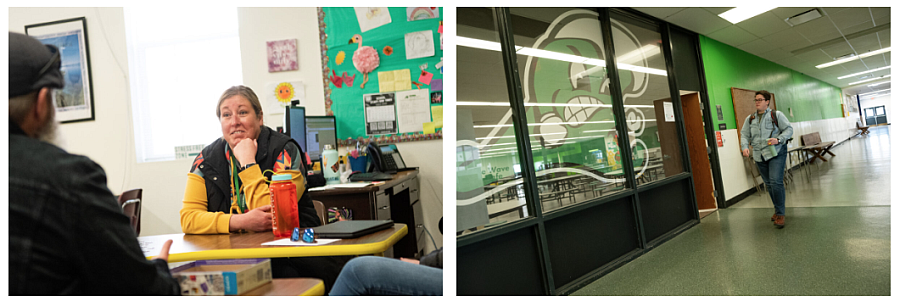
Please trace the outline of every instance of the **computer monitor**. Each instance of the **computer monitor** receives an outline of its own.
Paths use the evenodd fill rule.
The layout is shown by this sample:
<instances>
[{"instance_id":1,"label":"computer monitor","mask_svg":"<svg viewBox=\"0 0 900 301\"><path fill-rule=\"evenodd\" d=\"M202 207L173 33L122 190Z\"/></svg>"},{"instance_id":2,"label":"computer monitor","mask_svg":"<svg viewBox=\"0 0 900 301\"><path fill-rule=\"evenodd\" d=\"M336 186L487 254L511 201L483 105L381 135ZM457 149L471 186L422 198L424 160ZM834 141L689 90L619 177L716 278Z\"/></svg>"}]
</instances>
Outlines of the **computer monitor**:
<instances>
[{"instance_id":1,"label":"computer monitor","mask_svg":"<svg viewBox=\"0 0 900 301\"><path fill-rule=\"evenodd\" d=\"M336 123L334 116L306 116L306 131L307 135L306 139L309 150L307 152L313 162L321 159L321 155L324 150L324 145L328 144L335 148L337 147Z\"/></svg>"},{"instance_id":2,"label":"computer monitor","mask_svg":"<svg viewBox=\"0 0 900 301\"><path fill-rule=\"evenodd\" d=\"M297 106L285 106L284 124L285 134L291 137L297 142L304 152L308 152L306 136L306 123L305 108Z\"/></svg>"}]
</instances>

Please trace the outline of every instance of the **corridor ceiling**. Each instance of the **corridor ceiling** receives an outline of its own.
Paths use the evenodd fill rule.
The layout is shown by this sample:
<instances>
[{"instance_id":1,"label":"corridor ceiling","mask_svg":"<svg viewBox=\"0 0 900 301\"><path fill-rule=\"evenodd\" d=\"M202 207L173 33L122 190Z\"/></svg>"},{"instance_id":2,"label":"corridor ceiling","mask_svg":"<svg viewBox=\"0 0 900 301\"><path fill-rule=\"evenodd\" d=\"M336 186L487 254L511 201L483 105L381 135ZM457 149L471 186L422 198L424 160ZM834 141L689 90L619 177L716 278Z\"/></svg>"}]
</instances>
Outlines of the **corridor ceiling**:
<instances>
[{"instance_id":1,"label":"corridor ceiling","mask_svg":"<svg viewBox=\"0 0 900 301\"><path fill-rule=\"evenodd\" d=\"M634 7L639 11L737 48L841 88L845 94L854 95L890 88L890 83L869 87L868 85L890 79L872 81L851 86L850 83L891 74L891 68L842 79L838 77L892 65L889 52L820 69L814 67L851 54L857 55L891 46L890 25L890 7L826 7L818 8L823 16L793 27L784 20L812 9L814 7L789 7L777 8L735 24L730 23L717 15L731 9L731 7L714 8L664 7L660 8Z\"/></svg>"}]
</instances>

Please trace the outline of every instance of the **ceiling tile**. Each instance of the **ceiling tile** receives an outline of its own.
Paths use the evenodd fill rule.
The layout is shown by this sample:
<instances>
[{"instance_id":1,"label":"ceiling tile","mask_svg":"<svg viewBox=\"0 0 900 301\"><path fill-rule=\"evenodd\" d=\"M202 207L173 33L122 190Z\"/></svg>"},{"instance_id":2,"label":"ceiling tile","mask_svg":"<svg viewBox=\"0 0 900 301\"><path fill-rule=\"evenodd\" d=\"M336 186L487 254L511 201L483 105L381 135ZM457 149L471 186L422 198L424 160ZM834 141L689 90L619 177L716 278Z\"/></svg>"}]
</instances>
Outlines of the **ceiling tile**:
<instances>
[{"instance_id":1,"label":"ceiling tile","mask_svg":"<svg viewBox=\"0 0 900 301\"><path fill-rule=\"evenodd\" d=\"M824 7L825 13L830 14L835 14L845 10L850 9L850 7Z\"/></svg>"},{"instance_id":2,"label":"ceiling tile","mask_svg":"<svg viewBox=\"0 0 900 301\"><path fill-rule=\"evenodd\" d=\"M786 19L809 10L814 9L811 7L779 7L770 11L770 12L776 15L782 20Z\"/></svg>"},{"instance_id":3,"label":"ceiling tile","mask_svg":"<svg viewBox=\"0 0 900 301\"><path fill-rule=\"evenodd\" d=\"M820 49L823 51L829 56L834 58L849 54L854 54L853 50L848 43L844 42L839 43Z\"/></svg>"},{"instance_id":4,"label":"ceiling tile","mask_svg":"<svg viewBox=\"0 0 900 301\"><path fill-rule=\"evenodd\" d=\"M889 18L890 14L890 7L870 7L872 15L874 18L878 18L888 16Z\"/></svg>"},{"instance_id":5,"label":"ceiling tile","mask_svg":"<svg viewBox=\"0 0 900 301\"><path fill-rule=\"evenodd\" d=\"M796 43L788 44L782 44L781 50L782 49L791 52L799 49L807 47L813 45L813 44L805 39L800 39L795 42Z\"/></svg>"},{"instance_id":6,"label":"ceiling tile","mask_svg":"<svg viewBox=\"0 0 900 301\"><path fill-rule=\"evenodd\" d=\"M645 13L660 19L665 19L670 16L680 11L686 9L683 7L634 7L633 9L637 10L641 12Z\"/></svg>"},{"instance_id":7,"label":"ceiling tile","mask_svg":"<svg viewBox=\"0 0 900 301\"><path fill-rule=\"evenodd\" d=\"M818 50L813 50L815 51L810 51L798 54L795 56L798 60L802 60L814 63L814 65L821 64L821 62L827 62L832 60L833 58Z\"/></svg>"},{"instance_id":8,"label":"ceiling tile","mask_svg":"<svg viewBox=\"0 0 900 301\"><path fill-rule=\"evenodd\" d=\"M766 12L741 22L736 25L759 37L764 37L781 31L790 29L791 27L779 17L769 12Z\"/></svg>"},{"instance_id":9,"label":"ceiling tile","mask_svg":"<svg viewBox=\"0 0 900 301\"><path fill-rule=\"evenodd\" d=\"M687 8L665 19L667 21L698 33L701 34L706 35L732 25L731 23L704 9L700 8Z\"/></svg>"},{"instance_id":10,"label":"ceiling tile","mask_svg":"<svg viewBox=\"0 0 900 301\"><path fill-rule=\"evenodd\" d=\"M759 56L763 53L770 51L777 48L772 44L765 41L766 40L758 39L738 46L738 48L752 54Z\"/></svg>"},{"instance_id":11,"label":"ceiling tile","mask_svg":"<svg viewBox=\"0 0 900 301\"><path fill-rule=\"evenodd\" d=\"M788 28L787 29L762 37L766 41L776 45L791 45L796 44L799 42L809 42L801 35L792 29Z\"/></svg>"},{"instance_id":12,"label":"ceiling tile","mask_svg":"<svg viewBox=\"0 0 900 301\"><path fill-rule=\"evenodd\" d=\"M734 46L745 44L758 38L745 30L737 26L733 25L709 34L708 37L726 44Z\"/></svg>"},{"instance_id":13,"label":"ceiling tile","mask_svg":"<svg viewBox=\"0 0 900 301\"><path fill-rule=\"evenodd\" d=\"M831 21L823 17L793 27L793 29L815 44L817 39L820 42L840 36L837 30L831 22ZM825 39L821 39L824 35Z\"/></svg>"},{"instance_id":14,"label":"ceiling tile","mask_svg":"<svg viewBox=\"0 0 900 301\"><path fill-rule=\"evenodd\" d=\"M887 16L883 17L876 17L875 20L875 25L881 25L890 23L891 19L890 16Z\"/></svg>"},{"instance_id":15,"label":"ceiling tile","mask_svg":"<svg viewBox=\"0 0 900 301\"><path fill-rule=\"evenodd\" d=\"M788 57L792 57L792 54L790 52L780 49L775 49L768 52L765 52L760 55L761 57L771 61L775 61L781 59L787 58Z\"/></svg>"},{"instance_id":16,"label":"ceiling tile","mask_svg":"<svg viewBox=\"0 0 900 301\"><path fill-rule=\"evenodd\" d=\"M735 7L706 7L708 8L703 8L713 14L718 16L720 14L730 10L734 8Z\"/></svg>"},{"instance_id":17,"label":"ceiling tile","mask_svg":"<svg viewBox=\"0 0 900 301\"><path fill-rule=\"evenodd\" d=\"M884 48L880 41L873 35L872 37L859 38L850 40L850 45L852 45L854 50L859 54L860 54L880 49Z\"/></svg>"},{"instance_id":18,"label":"ceiling tile","mask_svg":"<svg viewBox=\"0 0 900 301\"><path fill-rule=\"evenodd\" d=\"M889 56L875 55L877 56L866 57L868 58L863 58L862 61L870 68L877 68L889 65L889 59L888 61Z\"/></svg>"},{"instance_id":19,"label":"ceiling tile","mask_svg":"<svg viewBox=\"0 0 900 301\"><path fill-rule=\"evenodd\" d=\"M864 7L856 7L843 10L837 13L830 13L825 17L830 17L833 23L842 29L854 25L861 23L866 23L871 24L872 18L868 8Z\"/></svg>"}]
</instances>

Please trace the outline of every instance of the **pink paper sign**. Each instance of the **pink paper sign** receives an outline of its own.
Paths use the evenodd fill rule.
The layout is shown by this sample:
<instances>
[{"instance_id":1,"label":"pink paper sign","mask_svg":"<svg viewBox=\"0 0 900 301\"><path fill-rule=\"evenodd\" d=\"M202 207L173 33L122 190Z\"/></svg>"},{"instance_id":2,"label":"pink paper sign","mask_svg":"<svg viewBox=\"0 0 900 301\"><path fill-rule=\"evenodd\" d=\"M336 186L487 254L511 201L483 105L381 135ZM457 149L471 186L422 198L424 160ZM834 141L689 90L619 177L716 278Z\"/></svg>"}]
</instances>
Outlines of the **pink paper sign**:
<instances>
[{"instance_id":1,"label":"pink paper sign","mask_svg":"<svg viewBox=\"0 0 900 301\"><path fill-rule=\"evenodd\" d=\"M423 70L421 73L418 81L423 84L428 85L430 84L432 80L433 74L429 72Z\"/></svg>"}]
</instances>

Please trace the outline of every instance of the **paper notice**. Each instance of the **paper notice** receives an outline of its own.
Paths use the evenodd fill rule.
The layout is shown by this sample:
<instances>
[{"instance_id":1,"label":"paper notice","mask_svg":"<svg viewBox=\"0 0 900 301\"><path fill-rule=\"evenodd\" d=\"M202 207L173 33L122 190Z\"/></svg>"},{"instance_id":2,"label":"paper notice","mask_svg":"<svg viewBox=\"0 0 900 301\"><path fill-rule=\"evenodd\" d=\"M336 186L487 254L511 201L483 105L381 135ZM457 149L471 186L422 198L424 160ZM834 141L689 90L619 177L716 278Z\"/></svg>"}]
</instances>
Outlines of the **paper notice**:
<instances>
[{"instance_id":1,"label":"paper notice","mask_svg":"<svg viewBox=\"0 0 900 301\"><path fill-rule=\"evenodd\" d=\"M386 24L391 23L391 18L387 7L358 7L354 8L359 23L360 29L363 32L379 27Z\"/></svg>"},{"instance_id":2,"label":"paper notice","mask_svg":"<svg viewBox=\"0 0 900 301\"><path fill-rule=\"evenodd\" d=\"M423 131L423 123L431 122L430 110L429 89L419 89L415 90L396 92L397 107L398 117L397 122L401 133L416 132Z\"/></svg>"}]
</instances>

